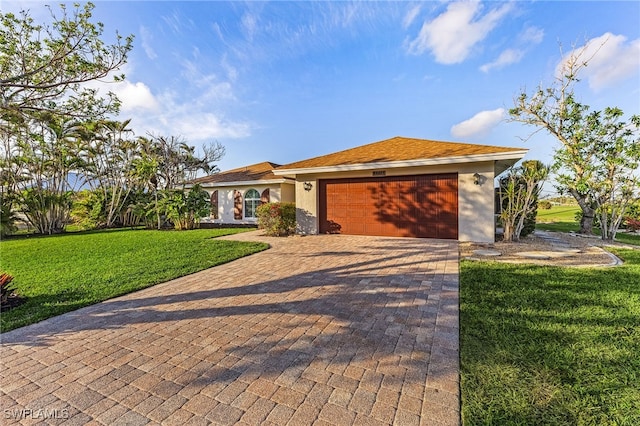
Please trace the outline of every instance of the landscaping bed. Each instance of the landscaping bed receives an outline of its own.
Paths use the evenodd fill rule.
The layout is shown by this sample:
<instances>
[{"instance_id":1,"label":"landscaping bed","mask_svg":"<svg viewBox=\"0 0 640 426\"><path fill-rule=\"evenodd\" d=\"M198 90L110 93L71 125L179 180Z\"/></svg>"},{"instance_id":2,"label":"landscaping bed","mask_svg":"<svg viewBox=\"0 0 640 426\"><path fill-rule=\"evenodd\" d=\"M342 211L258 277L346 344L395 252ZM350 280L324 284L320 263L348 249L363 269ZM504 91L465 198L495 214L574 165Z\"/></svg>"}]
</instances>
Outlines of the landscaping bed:
<instances>
[{"instance_id":1,"label":"landscaping bed","mask_svg":"<svg viewBox=\"0 0 640 426\"><path fill-rule=\"evenodd\" d=\"M518 242L506 242L500 241L491 244L459 243L461 258L490 261L513 263L525 263L554 266L612 266L616 264L615 257L612 257L609 250L614 247L623 248L628 247L621 243L606 243L598 238L585 237L559 232L546 232L551 238L563 241L561 246L549 240L533 234L523 238ZM551 254L547 259L527 257L520 254L532 252L545 253ZM483 252L498 252L499 254L484 255ZM554 252L562 255L553 256Z\"/></svg>"}]
</instances>

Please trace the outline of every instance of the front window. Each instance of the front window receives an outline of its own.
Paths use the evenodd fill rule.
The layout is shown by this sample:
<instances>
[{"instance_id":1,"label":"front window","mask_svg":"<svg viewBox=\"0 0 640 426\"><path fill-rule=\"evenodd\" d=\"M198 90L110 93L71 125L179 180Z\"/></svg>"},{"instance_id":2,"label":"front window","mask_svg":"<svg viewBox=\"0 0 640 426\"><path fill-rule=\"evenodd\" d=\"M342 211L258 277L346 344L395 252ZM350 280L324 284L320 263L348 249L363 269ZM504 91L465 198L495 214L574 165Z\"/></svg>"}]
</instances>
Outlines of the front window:
<instances>
[{"instance_id":1,"label":"front window","mask_svg":"<svg viewBox=\"0 0 640 426\"><path fill-rule=\"evenodd\" d=\"M245 218L256 218L256 209L261 203L260 195L258 191L254 189L249 189L245 194L244 200L245 214Z\"/></svg>"}]
</instances>

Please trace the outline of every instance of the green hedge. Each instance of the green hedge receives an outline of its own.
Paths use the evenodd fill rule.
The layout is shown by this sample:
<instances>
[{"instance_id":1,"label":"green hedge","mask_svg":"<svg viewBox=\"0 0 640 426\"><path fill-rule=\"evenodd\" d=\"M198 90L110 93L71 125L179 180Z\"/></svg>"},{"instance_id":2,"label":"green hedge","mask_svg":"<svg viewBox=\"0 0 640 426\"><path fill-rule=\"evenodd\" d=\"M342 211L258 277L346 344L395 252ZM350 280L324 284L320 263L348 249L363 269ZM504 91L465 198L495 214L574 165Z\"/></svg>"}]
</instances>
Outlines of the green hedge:
<instances>
[{"instance_id":1,"label":"green hedge","mask_svg":"<svg viewBox=\"0 0 640 426\"><path fill-rule=\"evenodd\" d=\"M286 236L295 233L296 225L296 212L295 203L277 203L264 203L257 208L256 213L259 228L264 229L267 235L272 236Z\"/></svg>"}]
</instances>

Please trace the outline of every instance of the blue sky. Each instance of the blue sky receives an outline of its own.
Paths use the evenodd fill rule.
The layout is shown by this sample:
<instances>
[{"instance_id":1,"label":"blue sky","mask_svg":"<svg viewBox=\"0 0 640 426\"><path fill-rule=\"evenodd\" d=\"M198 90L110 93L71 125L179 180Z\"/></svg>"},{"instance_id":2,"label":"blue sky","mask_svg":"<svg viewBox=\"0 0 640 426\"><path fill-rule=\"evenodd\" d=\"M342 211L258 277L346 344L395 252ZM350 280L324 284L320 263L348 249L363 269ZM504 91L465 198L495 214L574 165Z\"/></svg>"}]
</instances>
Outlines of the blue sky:
<instances>
[{"instance_id":1,"label":"blue sky","mask_svg":"<svg viewBox=\"0 0 640 426\"><path fill-rule=\"evenodd\" d=\"M124 70L127 83L107 86L123 99L121 118L131 118L136 134L182 135L193 145L215 140L226 146L227 155L218 165L224 170L267 160L283 164L396 136L530 148L528 157L549 162L556 142L544 133L523 141L533 130L504 120L519 90L550 83L561 60L560 44L565 55L575 48L601 46L576 89L579 99L597 109L618 105L628 116L640 113L640 1L613 2L537 1L391 2L112 2L96 1L95 18L105 24L105 39L116 32L135 35L135 47ZM2 10L30 9L35 18L48 16L43 3L0 1Z\"/></svg>"}]
</instances>

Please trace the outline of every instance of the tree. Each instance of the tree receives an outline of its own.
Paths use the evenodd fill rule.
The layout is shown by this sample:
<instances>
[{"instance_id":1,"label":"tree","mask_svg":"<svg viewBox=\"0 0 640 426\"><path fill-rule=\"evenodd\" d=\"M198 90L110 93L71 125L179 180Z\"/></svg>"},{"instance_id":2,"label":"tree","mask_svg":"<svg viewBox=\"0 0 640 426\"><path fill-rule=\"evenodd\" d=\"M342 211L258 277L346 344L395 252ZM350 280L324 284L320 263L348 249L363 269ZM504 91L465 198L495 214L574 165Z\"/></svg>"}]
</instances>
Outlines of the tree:
<instances>
[{"instance_id":1,"label":"tree","mask_svg":"<svg viewBox=\"0 0 640 426\"><path fill-rule=\"evenodd\" d=\"M151 135L151 151L156 158L158 163L158 167L157 178L159 187L166 189L176 188L181 185L183 186L189 181L194 179L199 171L203 171L209 173L216 171L215 163L223 157L225 150L223 146L217 142L203 145L203 154L200 156L196 154L195 146L189 146L181 136L159 136Z\"/></svg>"},{"instance_id":2,"label":"tree","mask_svg":"<svg viewBox=\"0 0 640 426\"><path fill-rule=\"evenodd\" d=\"M91 22L93 4L88 3L82 7L78 5L71 11L61 4L62 15L58 17L51 11L53 22L49 25L36 24L28 12L0 14L0 124L2 176L1 180L3 199L12 200L14 205L20 205L29 220L40 233L62 232L69 215L71 192L77 183L76 172L83 168L77 131L82 122L101 119L108 113L117 113L119 106L119 100L111 92L104 97L97 96L97 90L86 87L86 83L107 77L125 63L127 54L132 47L132 37L123 38L116 34L116 43L109 45L101 40L103 24ZM121 80L125 76L116 76L114 80Z\"/></svg>"},{"instance_id":3,"label":"tree","mask_svg":"<svg viewBox=\"0 0 640 426\"><path fill-rule=\"evenodd\" d=\"M596 204L600 220L601 236L603 240L613 241L618 230L627 213L628 208L638 197L640 186L640 182L636 173L640 164L640 137L638 136L640 128L640 116L632 116L630 124L622 121L623 112L617 108L606 108L603 112L597 111L591 114L588 121L589 127L593 129L593 179L588 185Z\"/></svg>"},{"instance_id":4,"label":"tree","mask_svg":"<svg viewBox=\"0 0 640 426\"><path fill-rule=\"evenodd\" d=\"M159 231L162 227L161 216L158 206L158 180L159 158L154 153L152 147L152 141L144 137L138 137L138 143L140 150L139 157L133 160L133 175L142 186L139 190L134 205L135 212L144 219L146 224L150 225L150 215L155 214L155 222ZM150 207L150 203L146 200L148 193L153 193L153 207ZM149 190L145 195L145 189Z\"/></svg>"},{"instance_id":5,"label":"tree","mask_svg":"<svg viewBox=\"0 0 640 426\"><path fill-rule=\"evenodd\" d=\"M14 133L10 163L14 174L9 185L12 189L16 204L20 206L27 219L40 233L49 234L62 232L69 217L71 205L71 195L79 183L74 172L83 166L78 154L78 122L69 117L62 117L47 111L34 113L27 126L21 127L22 131Z\"/></svg>"},{"instance_id":6,"label":"tree","mask_svg":"<svg viewBox=\"0 0 640 426\"><path fill-rule=\"evenodd\" d=\"M566 169L573 178L562 180L562 185L576 200L582 211L582 216L579 233L593 234L593 222L596 211L597 204L588 188L588 183L592 177L589 172L592 159L590 155L582 156L583 147L591 140L588 135L590 130L586 125L586 119L589 107L576 101L574 93L574 87L581 69L587 65L587 61L582 57L584 50L572 54L562 63L559 75L549 87L540 86L530 95L523 90L514 102L515 106L509 112L511 121L523 123L538 128L533 134L544 130L560 142L561 146L555 157L554 170Z\"/></svg>"},{"instance_id":7,"label":"tree","mask_svg":"<svg viewBox=\"0 0 640 426\"><path fill-rule=\"evenodd\" d=\"M116 33L116 43L107 45L102 39L103 23L91 23L93 4L87 3L81 8L77 3L72 11L68 11L64 4L60 5L62 16L58 17L51 11L53 21L51 25L37 25L26 10L17 15L10 13L0 14L0 112L4 121L9 117L41 111L53 112L64 115L83 116L94 116L116 111L119 105L117 98L111 94L104 98L96 96L96 90L87 88L83 83L105 78L124 64L132 47L133 36L123 37ZM121 75L113 78L117 81L125 77Z\"/></svg>"},{"instance_id":8,"label":"tree","mask_svg":"<svg viewBox=\"0 0 640 426\"><path fill-rule=\"evenodd\" d=\"M85 171L88 184L93 190L101 192L104 203L104 226L109 227L114 226L123 212L130 194L134 189L136 181L134 170L134 163L138 156L139 147L137 139L133 138L133 132L128 126L131 120L121 122L113 120L102 120L97 122L89 123L85 126L84 137L84 153L86 165Z\"/></svg>"},{"instance_id":9,"label":"tree","mask_svg":"<svg viewBox=\"0 0 640 426\"><path fill-rule=\"evenodd\" d=\"M547 178L549 171L549 167L536 160L523 161L521 166L509 170L507 176L500 179L500 200L502 209L500 215L504 228L504 241L519 241L522 235L528 220L531 216L535 216L537 208L537 200L542 186L542 182Z\"/></svg>"},{"instance_id":10,"label":"tree","mask_svg":"<svg viewBox=\"0 0 640 426\"><path fill-rule=\"evenodd\" d=\"M204 144L201 155L196 152L196 148L187 144L186 140L178 136L160 136L150 135L150 137L138 137L137 142L137 156L132 160L130 176L134 178L132 184L138 185L134 204L134 208L138 215L142 215L148 225L154 215L157 229L163 227L163 218L171 220L178 229L191 229L199 223L200 214L204 211L202 206L193 207L207 192L198 190L185 192L185 184L194 179L199 170L209 173L217 170L215 164L224 154L224 147L218 143ZM152 192L153 198L148 197ZM207 207L209 203L207 194Z\"/></svg>"},{"instance_id":11,"label":"tree","mask_svg":"<svg viewBox=\"0 0 640 426\"><path fill-rule=\"evenodd\" d=\"M580 233L593 234L594 220L597 214L600 220L601 236L604 240L612 240L623 219L627 207L638 193L638 179L634 174L640 164L638 132L640 123L640 116L632 116L629 124L622 120L623 112L618 108L610 107L600 111L592 111L589 106L576 101L574 89L580 71L586 66L589 59L581 57L586 53L583 49L574 52L561 64L559 75L551 86L547 88L540 86L531 96L522 91L515 102L515 106L510 111L511 120L539 128L535 132L545 130L559 141L561 145L555 150L553 170L557 173L559 189L569 192L576 200L581 209Z\"/></svg>"}]
</instances>

